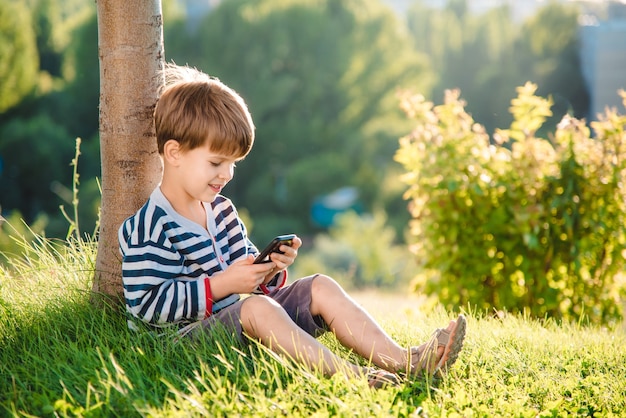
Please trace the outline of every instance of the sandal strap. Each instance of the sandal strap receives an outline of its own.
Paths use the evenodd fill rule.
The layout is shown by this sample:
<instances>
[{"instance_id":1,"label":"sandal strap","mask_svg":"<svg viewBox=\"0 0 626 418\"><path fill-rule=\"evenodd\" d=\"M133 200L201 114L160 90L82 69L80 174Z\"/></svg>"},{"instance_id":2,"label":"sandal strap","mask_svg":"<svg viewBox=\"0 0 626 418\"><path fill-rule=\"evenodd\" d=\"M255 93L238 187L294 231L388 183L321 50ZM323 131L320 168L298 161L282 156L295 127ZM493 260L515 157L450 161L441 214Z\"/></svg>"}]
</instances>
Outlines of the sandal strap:
<instances>
[{"instance_id":1,"label":"sandal strap","mask_svg":"<svg viewBox=\"0 0 626 418\"><path fill-rule=\"evenodd\" d=\"M450 338L451 333L445 329L436 329L434 333L434 337L436 338L438 343L438 347L445 347L448 345Z\"/></svg>"},{"instance_id":2,"label":"sandal strap","mask_svg":"<svg viewBox=\"0 0 626 418\"><path fill-rule=\"evenodd\" d=\"M437 360L437 355L438 341L433 333L433 335L428 342L417 347L411 347L409 350L409 357L407 363L407 374L417 376L421 376L425 373L429 374L433 372L433 368L436 366Z\"/></svg>"}]
</instances>

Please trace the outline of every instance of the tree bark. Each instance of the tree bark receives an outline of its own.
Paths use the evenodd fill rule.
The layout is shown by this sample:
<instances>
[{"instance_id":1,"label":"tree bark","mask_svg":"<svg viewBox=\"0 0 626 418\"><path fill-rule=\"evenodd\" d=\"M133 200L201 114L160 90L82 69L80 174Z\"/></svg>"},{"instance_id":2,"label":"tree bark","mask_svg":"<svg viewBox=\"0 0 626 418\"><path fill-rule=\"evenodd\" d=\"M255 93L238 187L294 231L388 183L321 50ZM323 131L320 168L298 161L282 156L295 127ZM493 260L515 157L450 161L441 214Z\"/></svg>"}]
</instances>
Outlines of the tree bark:
<instances>
[{"instance_id":1,"label":"tree bark","mask_svg":"<svg viewBox=\"0 0 626 418\"><path fill-rule=\"evenodd\" d=\"M121 263L117 235L118 228L124 220L138 210L145 202L160 180L161 166L157 151L153 119L153 113L159 88L163 85L164 79L160 71L164 64L163 30L161 0L97 0L100 77L100 129L102 200L95 275L92 289L94 296L102 295L122 301ZM94 301L98 303L103 299L96 297Z\"/></svg>"}]
</instances>

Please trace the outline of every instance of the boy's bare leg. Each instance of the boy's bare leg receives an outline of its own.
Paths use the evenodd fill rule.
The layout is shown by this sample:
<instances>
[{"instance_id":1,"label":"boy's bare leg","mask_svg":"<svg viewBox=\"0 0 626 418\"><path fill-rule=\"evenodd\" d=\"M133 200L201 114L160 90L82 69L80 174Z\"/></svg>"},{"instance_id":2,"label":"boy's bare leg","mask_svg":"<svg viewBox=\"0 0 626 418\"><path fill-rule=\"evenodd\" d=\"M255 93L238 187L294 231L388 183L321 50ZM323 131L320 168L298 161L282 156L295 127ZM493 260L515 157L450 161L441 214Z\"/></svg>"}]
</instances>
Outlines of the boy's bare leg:
<instances>
[{"instance_id":1,"label":"boy's bare leg","mask_svg":"<svg viewBox=\"0 0 626 418\"><path fill-rule=\"evenodd\" d=\"M310 310L312 315L321 315L341 343L363 357L371 360L373 364L392 372L403 371L407 370L408 350L400 346L387 334L380 327L373 318L350 297L333 279L323 275L319 275L312 282L312 300ZM444 354L444 347L438 347L437 360ZM448 331L454 327L454 321L448 325Z\"/></svg>"},{"instance_id":2,"label":"boy's bare leg","mask_svg":"<svg viewBox=\"0 0 626 418\"><path fill-rule=\"evenodd\" d=\"M280 354L285 354L295 360L305 364L310 368L320 370L328 376L341 372L351 377L362 375L366 369L343 360L314 338L296 325L282 307L270 298L259 296L251 296L244 301L241 308L241 318L243 328L247 335L258 340L267 347Z\"/></svg>"}]
</instances>

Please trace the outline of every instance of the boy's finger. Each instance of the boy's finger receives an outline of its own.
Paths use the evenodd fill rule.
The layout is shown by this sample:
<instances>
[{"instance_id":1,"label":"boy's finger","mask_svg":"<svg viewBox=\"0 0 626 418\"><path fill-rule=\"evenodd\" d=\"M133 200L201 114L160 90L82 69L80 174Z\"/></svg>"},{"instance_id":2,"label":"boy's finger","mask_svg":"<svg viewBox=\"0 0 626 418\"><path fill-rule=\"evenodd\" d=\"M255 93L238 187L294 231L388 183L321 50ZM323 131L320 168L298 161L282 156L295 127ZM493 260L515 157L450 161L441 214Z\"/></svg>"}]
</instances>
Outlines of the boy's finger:
<instances>
[{"instance_id":1,"label":"boy's finger","mask_svg":"<svg viewBox=\"0 0 626 418\"><path fill-rule=\"evenodd\" d=\"M258 264L254 264L254 266L259 266L256 271L262 273L266 274L276 267L276 263L272 261Z\"/></svg>"},{"instance_id":2,"label":"boy's finger","mask_svg":"<svg viewBox=\"0 0 626 418\"><path fill-rule=\"evenodd\" d=\"M247 254L246 258L241 259L234 262L231 264L234 265L240 264L245 265L252 264L255 258L254 255L250 254Z\"/></svg>"}]
</instances>

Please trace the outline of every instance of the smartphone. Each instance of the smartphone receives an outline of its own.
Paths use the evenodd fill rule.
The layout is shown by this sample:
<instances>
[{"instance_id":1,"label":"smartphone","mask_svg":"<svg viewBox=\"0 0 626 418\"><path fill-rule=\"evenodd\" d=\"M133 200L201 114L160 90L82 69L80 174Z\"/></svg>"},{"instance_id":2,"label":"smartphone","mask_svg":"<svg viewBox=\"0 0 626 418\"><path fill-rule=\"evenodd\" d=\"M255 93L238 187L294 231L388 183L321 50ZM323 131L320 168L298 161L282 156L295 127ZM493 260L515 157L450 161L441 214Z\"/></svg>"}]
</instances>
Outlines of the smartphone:
<instances>
[{"instance_id":1,"label":"smartphone","mask_svg":"<svg viewBox=\"0 0 626 418\"><path fill-rule=\"evenodd\" d=\"M274 252L283 253L278 249L282 245L286 245L291 246L292 242L295 237L295 234L287 234L285 235L280 235L274 238L263 250L256 258L254 262L256 264L261 263L270 262L269 255Z\"/></svg>"}]
</instances>

